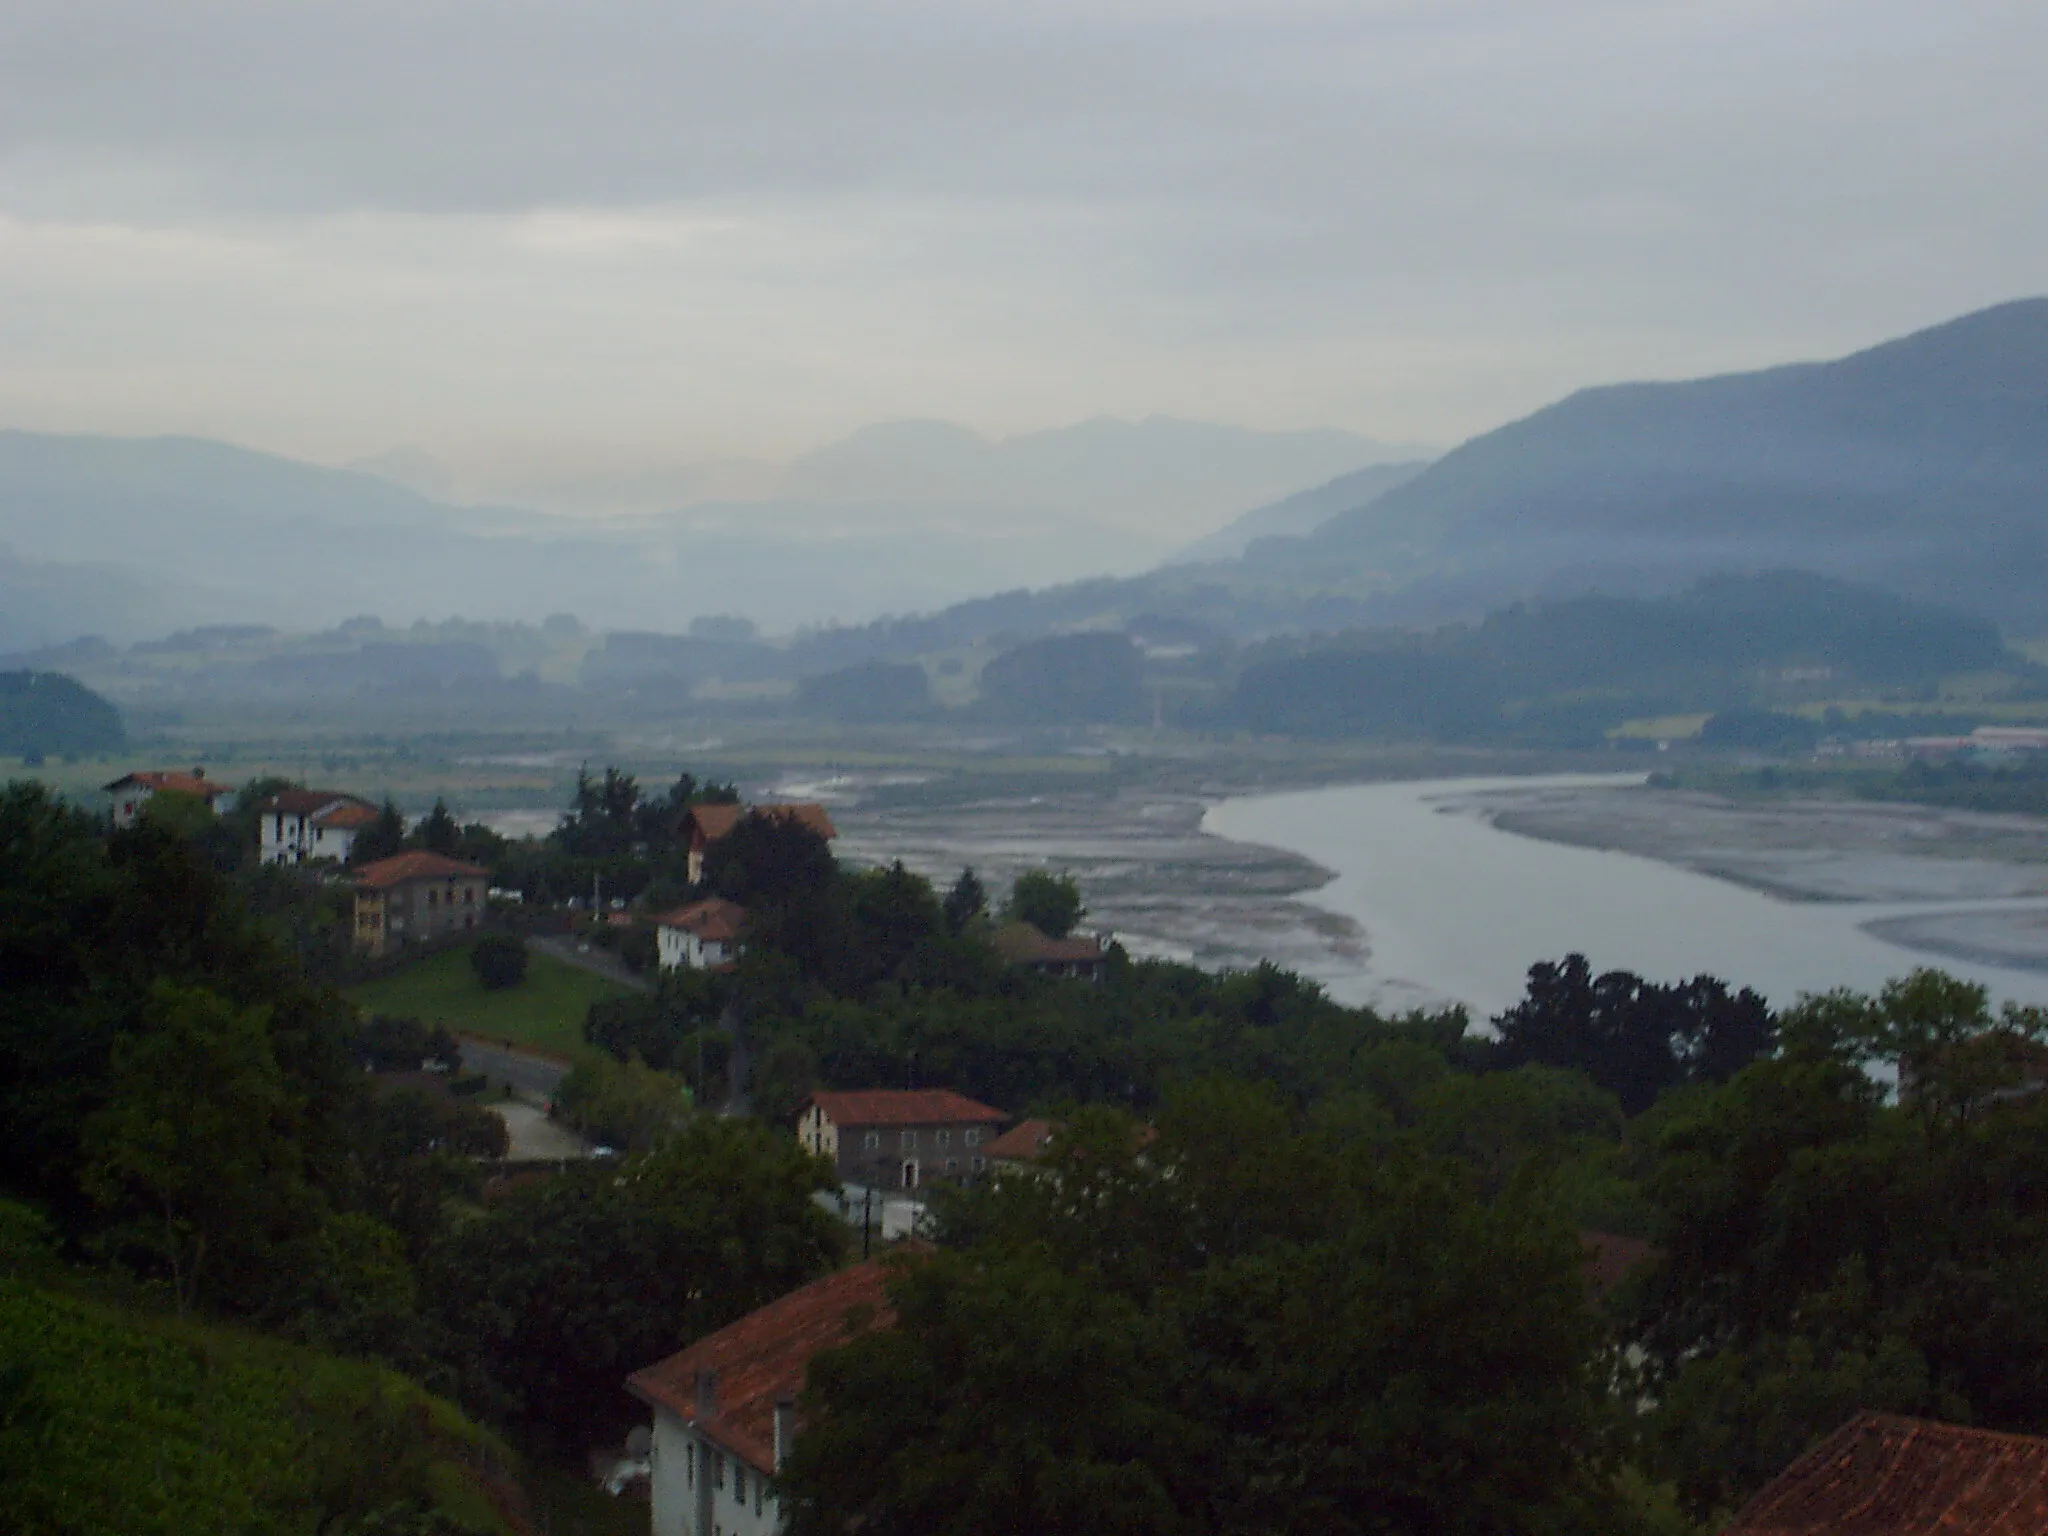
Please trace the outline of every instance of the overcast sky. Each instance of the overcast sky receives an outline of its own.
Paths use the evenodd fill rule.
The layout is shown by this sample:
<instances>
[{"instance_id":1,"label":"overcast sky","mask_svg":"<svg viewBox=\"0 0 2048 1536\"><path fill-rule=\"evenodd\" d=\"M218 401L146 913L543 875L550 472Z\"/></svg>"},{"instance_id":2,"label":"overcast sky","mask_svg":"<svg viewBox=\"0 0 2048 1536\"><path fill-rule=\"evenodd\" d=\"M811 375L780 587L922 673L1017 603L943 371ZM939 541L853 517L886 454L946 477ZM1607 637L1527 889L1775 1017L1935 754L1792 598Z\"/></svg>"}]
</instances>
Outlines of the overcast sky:
<instances>
[{"instance_id":1,"label":"overcast sky","mask_svg":"<svg viewBox=\"0 0 2048 1536\"><path fill-rule=\"evenodd\" d=\"M793 453L875 419L934 415L1000 435L1099 415L1175 414L1272 427L1330 426L1447 444L1594 381L1686 375L1840 352L1995 301L2048 290L2048 5L2038 0L1210 0L945 0L941 3L636 0L0 0L0 425L67 430L199 432L331 462L409 441L486 476Z\"/></svg>"}]
</instances>

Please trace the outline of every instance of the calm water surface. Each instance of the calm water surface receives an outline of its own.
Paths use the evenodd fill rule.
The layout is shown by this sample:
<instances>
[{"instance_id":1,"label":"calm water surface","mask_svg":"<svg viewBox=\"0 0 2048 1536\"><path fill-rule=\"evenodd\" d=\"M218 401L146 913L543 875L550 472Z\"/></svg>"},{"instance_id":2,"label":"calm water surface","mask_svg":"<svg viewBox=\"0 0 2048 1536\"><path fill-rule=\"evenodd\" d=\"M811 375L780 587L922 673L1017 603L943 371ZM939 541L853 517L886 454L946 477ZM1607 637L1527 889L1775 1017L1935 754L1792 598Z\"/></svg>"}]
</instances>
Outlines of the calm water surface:
<instances>
[{"instance_id":1,"label":"calm water surface","mask_svg":"<svg viewBox=\"0 0 2048 1536\"><path fill-rule=\"evenodd\" d=\"M1224 838L1297 852L1336 874L1331 883L1299 898L1351 918L1365 932L1365 957L1336 963L1316 975L1340 1001L1400 1007L1456 1000L1487 1017L1519 999L1530 964L1582 951L1597 971L1619 968L1662 981L1709 973L1760 990L1776 1004L1841 985L1869 991L1919 965L1934 965L1989 985L1995 998L2048 1005L2048 975L1937 958L1882 941L1859 927L1873 919L1955 909L1927 903L1796 902L1632 855L1567 846L1503 832L1466 802L1476 792L1550 785L1626 783L1635 778L1454 780L1345 786L1225 801L1207 812L1203 829Z\"/></svg>"}]
</instances>

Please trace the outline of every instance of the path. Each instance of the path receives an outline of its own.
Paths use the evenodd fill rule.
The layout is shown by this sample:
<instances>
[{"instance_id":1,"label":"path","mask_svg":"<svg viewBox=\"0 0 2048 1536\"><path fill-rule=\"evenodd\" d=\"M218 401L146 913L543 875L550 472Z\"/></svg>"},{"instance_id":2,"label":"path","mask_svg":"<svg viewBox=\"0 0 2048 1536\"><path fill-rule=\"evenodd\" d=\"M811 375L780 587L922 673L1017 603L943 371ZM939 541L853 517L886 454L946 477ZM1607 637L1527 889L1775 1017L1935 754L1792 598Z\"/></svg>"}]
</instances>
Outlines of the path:
<instances>
[{"instance_id":1,"label":"path","mask_svg":"<svg viewBox=\"0 0 2048 1536\"><path fill-rule=\"evenodd\" d=\"M459 1040L462 1069L469 1073L481 1073L495 1082L507 1083L520 1094L545 1099L551 1098L568 1068L560 1062L500 1046L485 1044L469 1038Z\"/></svg>"},{"instance_id":2,"label":"path","mask_svg":"<svg viewBox=\"0 0 2048 1536\"><path fill-rule=\"evenodd\" d=\"M594 974L623 987L642 993L651 993L654 989L651 980L632 971L613 952L590 945L586 942L555 935L534 935L525 940L529 947L564 963Z\"/></svg>"},{"instance_id":3,"label":"path","mask_svg":"<svg viewBox=\"0 0 2048 1536\"><path fill-rule=\"evenodd\" d=\"M589 1147L577 1134L549 1120L540 1108L527 1104L511 1102L489 1107L506 1122L509 1135L508 1161L535 1161L582 1158L589 1155Z\"/></svg>"}]
</instances>

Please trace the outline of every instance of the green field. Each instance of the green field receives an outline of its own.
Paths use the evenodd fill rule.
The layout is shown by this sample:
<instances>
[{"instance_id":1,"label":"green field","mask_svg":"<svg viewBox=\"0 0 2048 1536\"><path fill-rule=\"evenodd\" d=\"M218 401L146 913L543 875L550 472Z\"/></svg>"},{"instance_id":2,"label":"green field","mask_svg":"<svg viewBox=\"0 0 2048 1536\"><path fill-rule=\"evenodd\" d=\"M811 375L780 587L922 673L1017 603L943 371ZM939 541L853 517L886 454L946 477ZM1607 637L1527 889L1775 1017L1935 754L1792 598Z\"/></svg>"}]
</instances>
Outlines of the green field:
<instances>
[{"instance_id":1,"label":"green field","mask_svg":"<svg viewBox=\"0 0 2048 1536\"><path fill-rule=\"evenodd\" d=\"M462 1529L483 1536L509 1530L494 1508L489 1486L513 1460L503 1445L410 1381L387 1370L224 1328L147 1316L0 1276L0 1525L23 1536L175 1536L197 1531L264 1536L322 1531L333 1519L406 1501L431 1505Z\"/></svg>"},{"instance_id":2,"label":"green field","mask_svg":"<svg viewBox=\"0 0 2048 1536\"><path fill-rule=\"evenodd\" d=\"M567 1055L584 1049L582 1026L591 1003L624 994L624 988L595 975L530 949L527 976L518 986L497 992L485 991L470 963L468 946L440 951L395 974L347 990L347 995L367 1012L420 1019L423 1023Z\"/></svg>"}]
</instances>

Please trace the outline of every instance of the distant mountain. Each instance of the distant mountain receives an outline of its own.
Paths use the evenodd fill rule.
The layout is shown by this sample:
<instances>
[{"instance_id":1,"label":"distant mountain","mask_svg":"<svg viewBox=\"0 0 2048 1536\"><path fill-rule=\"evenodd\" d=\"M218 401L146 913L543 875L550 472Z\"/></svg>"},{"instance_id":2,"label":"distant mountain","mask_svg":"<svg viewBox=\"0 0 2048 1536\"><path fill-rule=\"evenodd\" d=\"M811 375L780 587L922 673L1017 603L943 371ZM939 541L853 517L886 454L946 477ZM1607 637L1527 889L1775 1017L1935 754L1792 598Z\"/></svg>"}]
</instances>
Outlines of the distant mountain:
<instances>
[{"instance_id":1,"label":"distant mountain","mask_svg":"<svg viewBox=\"0 0 2048 1536\"><path fill-rule=\"evenodd\" d=\"M1401 450L1346 431L1320 430L1274 432L1155 416L1135 422L1104 418L994 441L954 424L932 420L881 423L793 461L782 475L778 496L802 501L908 503L955 506L963 513L1033 512L1103 522L1128 529L1168 530L1206 523L1361 467L1403 455Z\"/></svg>"},{"instance_id":2,"label":"distant mountain","mask_svg":"<svg viewBox=\"0 0 2048 1536\"><path fill-rule=\"evenodd\" d=\"M1674 384L1629 384L1588 390L1457 448L1407 485L1331 520L1304 541L1253 549L1246 563L1271 573L1369 574L1382 592L1468 614L1505 599L1590 589L1669 588L1709 570L1799 567L1966 607L2024 627L2048 624L2048 298L2007 303L1836 361Z\"/></svg>"},{"instance_id":3,"label":"distant mountain","mask_svg":"<svg viewBox=\"0 0 2048 1536\"><path fill-rule=\"evenodd\" d=\"M1387 464L1375 464L1340 476L1324 484L1243 513L1222 528L1178 552L1168 564L1200 563L1236 559L1260 538L1307 536L1337 515L1365 507L1383 495L1411 481L1428 466L1419 460Z\"/></svg>"}]
</instances>

